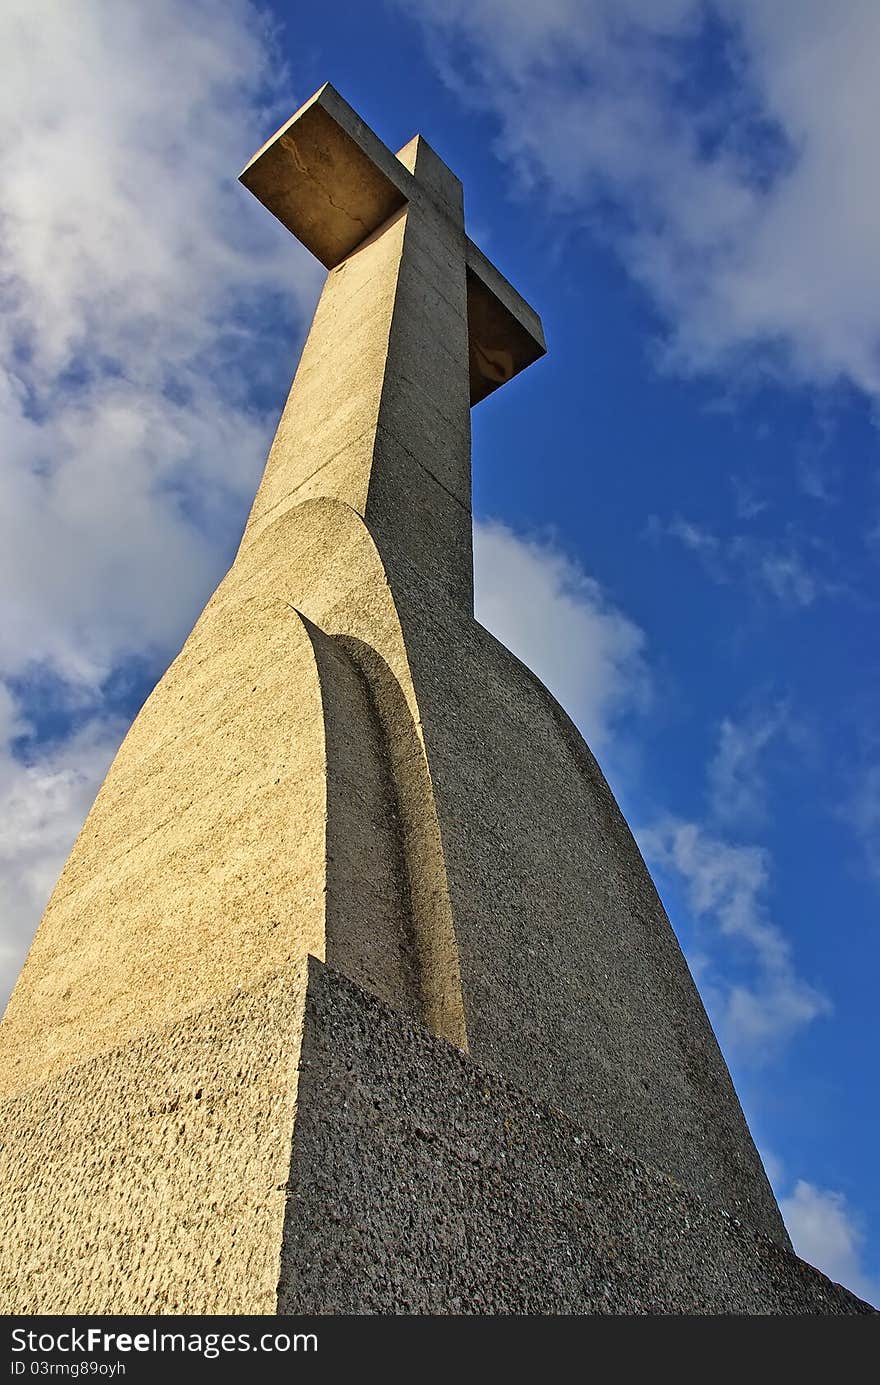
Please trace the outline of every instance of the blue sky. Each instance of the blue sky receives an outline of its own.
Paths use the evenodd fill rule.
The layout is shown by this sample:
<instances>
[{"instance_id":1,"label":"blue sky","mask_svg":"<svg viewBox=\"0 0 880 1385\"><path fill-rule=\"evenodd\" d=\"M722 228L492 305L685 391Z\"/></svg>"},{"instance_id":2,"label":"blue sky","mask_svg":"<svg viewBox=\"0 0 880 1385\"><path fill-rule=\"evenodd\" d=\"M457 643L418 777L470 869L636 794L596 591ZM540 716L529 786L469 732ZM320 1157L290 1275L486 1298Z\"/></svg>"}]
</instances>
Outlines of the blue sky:
<instances>
[{"instance_id":1,"label":"blue sky","mask_svg":"<svg viewBox=\"0 0 880 1385\"><path fill-rule=\"evenodd\" d=\"M550 349L546 359L474 411L478 615L552 686L596 750L651 866L714 1023L799 1251L862 1294L880 1300L880 1210L876 1089L880 772L876 623L880 550L880 189L876 153L880 11L872 0L769 6L750 0L542 0L337 0L336 5L156 0L149 6L12 2L0 23L11 74L3 89L5 218L0 226L0 446L0 874L3 975L11 986L49 892L122 733L182 640L234 551L318 290L322 271L234 181L253 149L327 78L394 149L420 130L464 181L469 232L543 316Z\"/></svg>"}]
</instances>

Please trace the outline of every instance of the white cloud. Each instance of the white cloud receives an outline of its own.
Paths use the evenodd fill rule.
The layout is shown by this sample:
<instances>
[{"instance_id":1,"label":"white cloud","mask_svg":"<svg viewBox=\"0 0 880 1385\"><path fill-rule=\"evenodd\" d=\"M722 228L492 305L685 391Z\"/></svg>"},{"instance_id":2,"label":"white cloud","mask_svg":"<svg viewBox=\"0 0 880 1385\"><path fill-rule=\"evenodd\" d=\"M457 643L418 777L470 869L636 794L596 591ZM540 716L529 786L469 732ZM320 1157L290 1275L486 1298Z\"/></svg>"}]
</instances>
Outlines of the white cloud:
<instances>
[{"instance_id":1,"label":"white cloud","mask_svg":"<svg viewBox=\"0 0 880 1385\"><path fill-rule=\"evenodd\" d=\"M398 0L431 31L431 48L451 85L465 98L491 111L500 122L499 153L512 164L522 185L546 190L551 199L611 239L631 273L647 289L669 324L668 359L683 370L728 372L748 358L798 380L830 384L842 378L875 395L880 392L880 189L876 174L875 131L880 123L880 85L876 80L876 54L880 46L880 9L873 0L802 0L797 6L746 0L556 0L536 6L523 0ZM726 28L706 66L705 25L711 20Z\"/></svg>"},{"instance_id":2,"label":"white cloud","mask_svg":"<svg viewBox=\"0 0 880 1385\"><path fill-rule=\"evenodd\" d=\"M665 528L664 532L680 541L686 549L713 560L721 546L720 538L705 527L684 519L677 515Z\"/></svg>"},{"instance_id":3,"label":"white cloud","mask_svg":"<svg viewBox=\"0 0 880 1385\"><path fill-rule=\"evenodd\" d=\"M863 1255L865 1237L858 1218L849 1206L843 1194L799 1179L791 1195L780 1200L780 1208L797 1254L821 1270L831 1279L842 1284L872 1304L880 1306L880 1283L865 1270Z\"/></svg>"},{"instance_id":4,"label":"white cloud","mask_svg":"<svg viewBox=\"0 0 880 1385\"><path fill-rule=\"evenodd\" d=\"M6 137L3 142L4 212L2 235L5 297L11 312L5 331L31 356L26 371L47 379L81 360L87 344L89 372L97 361L125 360L126 378L161 383L201 351L215 352L218 325L229 331L228 312L257 286L276 293L290 264L265 216L242 214L247 199L235 181L240 165L266 133L263 103L270 77L268 31L248 0L195 0L185 7L163 0L144 6L111 6L92 0L73 8L62 0L46 0L41 6L14 0L3 11L3 42L8 61L0 101Z\"/></svg>"},{"instance_id":5,"label":"white cloud","mask_svg":"<svg viewBox=\"0 0 880 1385\"><path fill-rule=\"evenodd\" d=\"M797 974L788 940L769 916L764 898L770 884L770 860L767 852L758 846L733 844L715 836L696 823L668 817L637 833L640 846L649 862L672 883L683 888L687 908L696 925L696 947L693 960L704 999L724 1043L752 1060L764 1060L816 1018L832 1013L831 1001Z\"/></svg>"},{"instance_id":6,"label":"white cloud","mask_svg":"<svg viewBox=\"0 0 880 1385\"><path fill-rule=\"evenodd\" d=\"M785 549L758 543L754 540L742 538L735 541L735 551L750 572L781 604L796 608L810 607L821 592L832 589L810 570L801 554L793 546Z\"/></svg>"},{"instance_id":7,"label":"white cloud","mask_svg":"<svg viewBox=\"0 0 880 1385\"><path fill-rule=\"evenodd\" d=\"M645 711L650 698L650 676L644 655L644 633L609 600L598 583L552 542L521 538L499 522L476 523L474 533L476 617L540 677L574 719L595 752L608 747L613 727L628 711Z\"/></svg>"},{"instance_id":8,"label":"white cloud","mask_svg":"<svg viewBox=\"0 0 880 1385\"><path fill-rule=\"evenodd\" d=\"M700 560L707 574L717 583L745 585L759 598L768 598L790 610L801 610L812 606L818 599L839 596L847 591L846 586L826 571L833 558L820 540L799 535L793 530L777 538L745 532L722 536L705 526L678 516L665 523L656 516L651 516L647 530L648 536L672 538Z\"/></svg>"},{"instance_id":9,"label":"white cloud","mask_svg":"<svg viewBox=\"0 0 880 1385\"><path fill-rule=\"evenodd\" d=\"M0 1011L16 979L39 918L125 729L116 719L95 718L60 746L32 750L24 761L10 753L10 738L28 730L6 688L0 683Z\"/></svg>"},{"instance_id":10,"label":"white cloud","mask_svg":"<svg viewBox=\"0 0 880 1385\"><path fill-rule=\"evenodd\" d=\"M31 662L49 663L64 679L98 683L130 650L172 652L221 570L223 552L253 490L267 441L267 421L244 395L243 383L260 377L263 350L284 367L276 335L280 312L288 321L317 281L295 244L236 184L237 170L267 132L271 48L265 26L248 0L199 0L185 7L163 0L141 6L11 0L0 19L0 39L6 60L0 102L4 138L0 155L4 200L0 231L0 454L0 674L18 673Z\"/></svg>"},{"instance_id":11,"label":"white cloud","mask_svg":"<svg viewBox=\"0 0 880 1385\"><path fill-rule=\"evenodd\" d=\"M757 824L766 817L767 763L771 743L783 738L791 741L798 733L793 724L790 710L784 703L767 706L739 722L727 717L720 722L718 747L707 768L708 793L712 815L716 821L727 824L742 823Z\"/></svg>"},{"instance_id":12,"label":"white cloud","mask_svg":"<svg viewBox=\"0 0 880 1385\"><path fill-rule=\"evenodd\" d=\"M806 1180L796 1180L793 1185L782 1160L772 1151L762 1148L761 1155L767 1175L776 1196L796 1253L827 1275L873 1304L880 1306L880 1283L871 1274L865 1264L865 1238L860 1217L841 1193L818 1186Z\"/></svg>"},{"instance_id":13,"label":"white cloud","mask_svg":"<svg viewBox=\"0 0 880 1385\"><path fill-rule=\"evenodd\" d=\"M0 89L2 211L0 235L0 680L49 679L81 728L66 743L40 747L0 681L0 880L4 977L10 981L123 729L104 709L101 686L129 655L148 656L155 667L174 652L221 574L258 478L285 374L292 369L296 332L316 293L321 269L235 181L242 164L297 102L289 94L273 106L286 77L276 58L267 24L250 0L150 0L150 4L9 0L0 15L4 76Z\"/></svg>"}]
</instances>

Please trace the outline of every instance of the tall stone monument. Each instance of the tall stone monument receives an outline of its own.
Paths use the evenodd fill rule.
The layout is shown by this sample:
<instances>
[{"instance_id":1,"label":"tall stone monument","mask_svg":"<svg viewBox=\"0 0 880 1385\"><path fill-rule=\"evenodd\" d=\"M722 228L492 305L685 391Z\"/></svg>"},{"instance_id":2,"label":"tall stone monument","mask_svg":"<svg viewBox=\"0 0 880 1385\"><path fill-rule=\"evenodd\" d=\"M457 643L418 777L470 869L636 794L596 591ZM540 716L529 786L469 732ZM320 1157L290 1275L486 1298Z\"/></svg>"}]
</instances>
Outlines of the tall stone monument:
<instances>
[{"instance_id":1,"label":"tall stone monument","mask_svg":"<svg viewBox=\"0 0 880 1385\"><path fill-rule=\"evenodd\" d=\"M420 136L393 155L327 85L254 156L241 180L330 271L235 562L126 736L53 894L3 1022L3 1309L16 1312L323 1313L857 1312L865 1306L796 1259L706 1015L651 880L600 770L575 727L536 677L473 619L469 409L545 352L540 319L465 234L461 184Z\"/></svg>"}]
</instances>

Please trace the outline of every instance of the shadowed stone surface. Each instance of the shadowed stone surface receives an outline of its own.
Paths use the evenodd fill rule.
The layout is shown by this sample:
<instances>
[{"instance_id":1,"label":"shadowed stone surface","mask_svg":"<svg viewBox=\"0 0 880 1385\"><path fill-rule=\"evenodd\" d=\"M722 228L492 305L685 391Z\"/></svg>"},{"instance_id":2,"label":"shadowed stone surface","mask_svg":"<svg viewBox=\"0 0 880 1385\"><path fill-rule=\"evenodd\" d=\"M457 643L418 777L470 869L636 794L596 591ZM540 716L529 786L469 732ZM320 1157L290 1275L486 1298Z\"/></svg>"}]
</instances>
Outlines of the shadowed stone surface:
<instances>
[{"instance_id":1,"label":"shadowed stone surface","mask_svg":"<svg viewBox=\"0 0 880 1385\"><path fill-rule=\"evenodd\" d=\"M279 1313L330 1314L873 1314L871 1307L793 1255L593 1132L576 1125L390 1011L324 966L311 961L301 1058L300 1103L295 1133L278 1305Z\"/></svg>"}]
</instances>

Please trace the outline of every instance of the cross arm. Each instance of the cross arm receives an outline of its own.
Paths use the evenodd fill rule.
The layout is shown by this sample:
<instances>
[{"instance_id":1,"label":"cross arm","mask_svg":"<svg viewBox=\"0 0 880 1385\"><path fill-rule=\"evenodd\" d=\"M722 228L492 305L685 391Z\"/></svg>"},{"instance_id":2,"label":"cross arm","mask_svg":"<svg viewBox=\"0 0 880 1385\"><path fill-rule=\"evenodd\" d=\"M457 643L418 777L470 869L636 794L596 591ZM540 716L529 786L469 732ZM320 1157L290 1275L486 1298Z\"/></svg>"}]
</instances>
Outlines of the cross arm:
<instances>
[{"instance_id":1,"label":"cross arm","mask_svg":"<svg viewBox=\"0 0 880 1385\"><path fill-rule=\"evenodd\" d=\"M413 197L427 191L416 175L377 137L330 84L325 84L259 149L240 174L240 181L329 269L339 264ZM539 317L469 238L463 238L466 271L471 404L476 404L547 351Z\"/></svg>"},{"instance_id":2,"label":"cross arm","mask_svg":"<svg viewBox=\"0 0 880 1385\"><path fill-rule=\"evenodd\" d=\"M324 85L257 151L240 175L240 180L328 269L336 266L407 201L412 176L329 83Z\"/></svg>"},{"instance_id":3,"label":"cross arm","mask_svg":"<svg viewBox=\"0 0 880 1385\"><path fill-rule=\"evenodd\" d=\"M469 237L466 244L467 292L469 339L470 397L472 406L546 353L546 345L540 317L501 274Z\"/></svg>"}]
</instances>

